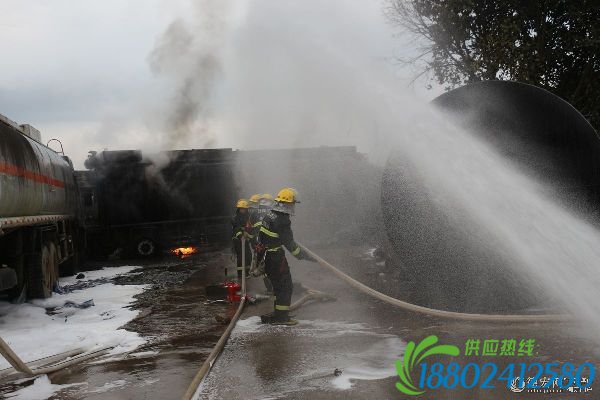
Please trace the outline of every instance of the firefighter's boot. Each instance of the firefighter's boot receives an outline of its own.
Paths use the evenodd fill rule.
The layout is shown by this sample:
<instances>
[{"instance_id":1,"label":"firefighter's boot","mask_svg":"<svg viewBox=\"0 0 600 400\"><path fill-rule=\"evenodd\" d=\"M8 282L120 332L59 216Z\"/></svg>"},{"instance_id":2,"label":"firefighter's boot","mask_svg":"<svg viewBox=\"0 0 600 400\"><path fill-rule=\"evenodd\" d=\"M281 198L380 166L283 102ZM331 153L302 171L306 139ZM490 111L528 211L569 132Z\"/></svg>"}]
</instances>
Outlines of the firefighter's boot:
<instances>
[{"instance_id":1,"label":"firefighter's boot","mask_svg":"<svg viewBox=\"0 0 600 400\"><path fill-rule=\"evenodd\" d=\"M261 315L260 317L261 319L261 323L266 324L270 324L273 319L273 312L270 313Z\"/></svg>"},{"instance_id":2,"label":"firefighter's boot","mask_svg":"<svg viewBox=\"0 0 600 400\"><path fill-rule=\"evenodd\" d=\"M278 325L285 325L292 326L298 324L298 320L292 319L287 311L281 311L277 310L277 311L267 314L261 315L261 322L265 324Z\"/></svg>"},{"instance_id":3,"label":"firefighter's boot","mask_svg":"<svg viewBox=\"0 0 600 400\"><path fill-rule=\"evenodd\" d=\"M269 323L276 325L295 325L299 322L298 321L290 318L289 311L285 310L275 310L273 314L272 321Z\"/></svg>"}]
</instances>

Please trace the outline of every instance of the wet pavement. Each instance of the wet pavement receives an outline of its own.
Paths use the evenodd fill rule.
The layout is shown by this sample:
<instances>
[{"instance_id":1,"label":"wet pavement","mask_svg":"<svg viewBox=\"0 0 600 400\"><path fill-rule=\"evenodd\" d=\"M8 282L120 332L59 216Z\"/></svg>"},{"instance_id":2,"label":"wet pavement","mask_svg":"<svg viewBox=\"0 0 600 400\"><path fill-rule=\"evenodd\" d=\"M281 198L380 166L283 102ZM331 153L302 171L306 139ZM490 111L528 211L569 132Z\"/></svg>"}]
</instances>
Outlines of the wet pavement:
<instances>
[{"instance_id":1,"label":"wet pavement","mask_svg":"<svg viewBox=\"0 0 600 400\"><path fill-rule=\"evenodd\" d=\"M289 257L295 284L294 300L302 296L304 288L316 289L336 296L336 302L309 302L294 313L300 324L293 327L261 325L258 315L270 311L272 304L268 301L248 306L227 345L200 389L201 399L411 399L396 389L397 375L394 362L401 358L409 341L419 341L430 335L438 335L441 343L457 345L463 353L467 339L534 339L536 346L532 357L507 357L459 356L454 359L460 364L494 362L502 369L507 363L590 362L597 366L600 354L596 339L589 331L572 323L554 324L515 324L469 323L443 320L401 311L356 291L316 264L296 261ZM145 291L137 296L132 306L141 313L124 328L140 333L148 342L129 355L107 358L50 375L51 383L65 386L50 398L55 400L104 399L179 399L225 329L215 316L229 317L235 312L235 305L206 303L205 286L223 281L223 267L230 264L228 252L214 251L189 260L151 263L115 279L116 284L149 285ZM384 288L399 278L390 273L383 263L364 248L316 250L321 256L372 286ZM412 398L427 399L448 399L551 398L564 399L595 398L594 385L588 393L514 393L505 387L490 389L436 389ZM254 278L248 282L250 294L264 292L263 280ZM445 361L433 355L432 360Z\"/></svg>"},{"instance_id":2,"label":"wet pavement","mask_svg":"<svg viewBox=\"0 0 600 400\"><path fill-rule=\"evenodd\" d=\"M110 356L82 365L76 366L51 374L49 378L53 384L64 385L64 389L58 391L49 399L64 400L96 399L177 399L181 397L197 371L225 329L224 325L216 321L215 316L231 314L235 311L235 306L227 304L206 304L205 286L223 281L223 267L229 264L229 255L219 251L214 251L183 260L156 261L113 279L114 284L127 285L148 285L146 290L137 296L131 307L140 311L138 316L122 328L139 333L148 342L125 356ZM9 396L11 392L27 382L20 385L7 385L2 392Z\"/></svg>"},{"instance_id":3,"label":"wet pavement","mask_svg":"<svg viewBox=\"0 0 600 400\"><path fill-rule=\"evenodd\" d=\"M403 355L407 341L417 342L430 335L438 335L441 344L453 344L459 347L462 355L453 360L460 364L496 362L500 372L508 363L526 363L571 362L577 365L588 361L597 366L600 356L597 341L589 331L572 323L554 324L522 323L518 324L470 323L443 320L401 311L357 292L315 264L290 260L294 280L306 287L331 293L337 297L337 302L308 304L295 312L299 325L291 327L262 326L257 315L269 311L270 304L263 304L246 310L221 356L200 389L200 398L213 399L396 399L405 398L440 399L558 398L562 399L599 398L593 389L585 393L550 393L514 393L497 381L495 389L443 389L431 390L420 396L408 396L398 391L394 384L399 380L393 363ZM533 339L536 345L532 356L463 356L467 339L494 340L513 339ZM370 261L353 249L316 251L333 264L356 272L356 268L377 269L376 259ZM263 289L260 281L250 280L250 291ZM380 274L375 272L373 280L380 279ZM302 295L296 290L295 299Z\"/></svg>"},{"instance_id":4,"label":"wet pavement","mask_svg":"<svg viewBox=\"0 0 600 400\"><path fill-rule=\"evenodd\" d=\"M151 288L138 295L133 307L140 310L140 315L124 327L139 333L149 341L125 359L86 366L80 371L64 371L51 377L53 384L65 384L87 382L87 387L83 390L72 391L67 397L64 392L55 399L177 399L182 396L193 377L220 337L226 327L215 320L215 315L234 313L234 306L225 304L206 304L205 286L223 281L223 269L229 262L229 255L221 252L211 252L191 258L186 262L169 265L151 265L143 268L143 273L127 275L117 280L118 284L152 284Z\"/></svg>"}]
</instances>

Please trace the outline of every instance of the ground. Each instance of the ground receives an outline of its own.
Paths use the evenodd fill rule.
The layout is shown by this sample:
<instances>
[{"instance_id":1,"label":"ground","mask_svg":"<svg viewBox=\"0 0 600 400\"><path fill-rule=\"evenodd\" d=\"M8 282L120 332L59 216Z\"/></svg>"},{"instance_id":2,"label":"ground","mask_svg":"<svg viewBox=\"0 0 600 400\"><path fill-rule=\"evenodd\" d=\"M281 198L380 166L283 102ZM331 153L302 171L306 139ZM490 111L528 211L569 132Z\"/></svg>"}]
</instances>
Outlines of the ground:
<instances>
[{"instance_id":1,"label":"ground","mask_svg":"<svg viewBox=\"0 0 600 400\"><path fill-rule=\"evenodd\" d=\"M357 292L314 263L291 261L294 279L306 287L336 295L337 302L315 303L303 307L295 313L300 325L293 327L277 327L261 325L257 315L270 309L268 304L246 310L219 360L199 390L199 398L216 399L390 399L411 398L397 391L395 384L399 379L395 367L395 361L401 358L409 341L417 341L435 334L443 344L453 344L459 347L462 355L455 359L459 364L496 362L501 369L508 363L525 363L571 362L577 365L586 362L598 363L600 356L595 336L583 327L572 323L556 324L522 323L518 324L476 323L443 320L401 311ZM334 264L354 273L375 286L389 274L381 261L371 256L374 252L356 247L352 249L322 249L317 252ZM414 398L425 399L449 399L550 398L565 399L594 398L593 390L586 393L513 393L507 388L498 386L494 389L435 390ZM535 340L532 356L498 357L464 356L465 344L470 339L496 339ZM260 282L250 281L250 288L260 290Z\"/></svg>"},{"instance_id":2,"label":"ground","mask_svg":"<svg viewBox=\"0 0 600 400\"><path fill-rule=\"evenodd\" d=\"M441 343L459 345L462 355L468 339L535 339L533 356L507 357L458 356L457 361L462 364L494 361L501 367L509 362L546 363L550 362L597 363L600 357L596 340L585 327L571 323L553 324L500 324L448 321L400 311L357 292L316 264L290 259L292 272L296 285L294 299L299 298L307 287L334 295L337 301L308 303L295 312L299 324L294 327L278 327L262 325L258 316L273 307L269 301L247 306L223 353L198 391L199 398L218 399L338 399L388 399L411 398L396 390L397 375L394 363L403 356L407 343L420 340L430 335L437 335ZM227 252L213 251L188 260L150 263L140 267L117 267L88 273L90 284L77 284L73 277L65 285L79 285L82 289L73 292L81 302L95 292L128 293L117 308L115 299L110 307L99 296L95 306L69 315L40 316L56 325L72 324L89 313L96 316L107 330L103 334L92 337L80 330L81 342L102 342L110 323L120 348L115 354L85 365L71 368L36 380L34 385L26 386L32 382L4 383L0 390L7 398L15 394L21 399L180 399L226 326L216 320L227 319L235 310L235 305L207 303L205 285L223 281L223 268L231 263ZM384 290L400 278L389 271L373 249L357 246L343 249L316 249L321 256L369 284ZM594 390L587 393L514 393L503 386L495 389L435 390L414 398L439 399L557 398L564 399L594 398ZM0 322L4 336L8 321L15 321L14 310L5 305L0 310ZM248 286L251 295L265 290L261 279L251 279ZM22 353L28 350L14 338ZM64 299L57 295L55 303Z\"/></svg>"},{"instance_id":3,"label":"ground","mask_svg":"<svg viewBox=\"0 0 600 400\"><path fill-rule=\"evenodd\" d=\"M30 382L6 383L0 386L0 393L8 398L16 393L18 398L30 400L39 394L44 399L172 399L180 398L200 366L226 327L215 319L215 315L226 315L234 311L234 306L227 304L206 304L205 285L223 281L223 269L229 262L229 255L218 250L184 260L172 260L148 262L138 267L124 267L111 264L103 264L106 268L101 271L84 272L87 278L75 283L74 277L63 281L66 287L71 283L83 288L65 296L77 295L79 300L93 298L94 293L118 291L121 287L130 294L121 304L114 303L105 307L118 316L125 311L121 324L111 326L114 333L119 332L131 342L135 342L133 346L123 348L108 357L80 366L75 366L50 375L51 383L58 386L50 387L50 383L42 380L35 383L41 388L33 392L17 392ZM40 318L59 320L62 335L74 328L68 326L79 314L89 314L86 318L102 320L101 313L94 310L104 307L103 299L95 299L96 305L85 310L66 310L75 313L62 322L63 314L52 316L44 314ZM17 352L27 361L47 354L29 353L23 348L16 348ZM80 342L76 336L62 348L47 351L48 355L74 347ZM0 324L8 325L13 311L0 315ZM63 296L56 295L49 301L58 304L64 302ZM90 332L79 326L79 336L91 336ZM42 341L29 331L31 341ZM98 338L94 337L89 342L98 342ZM15 306L21 309L28 305ZM34 302L39 305L45 302Z\"/></svg>"}]
</instances>

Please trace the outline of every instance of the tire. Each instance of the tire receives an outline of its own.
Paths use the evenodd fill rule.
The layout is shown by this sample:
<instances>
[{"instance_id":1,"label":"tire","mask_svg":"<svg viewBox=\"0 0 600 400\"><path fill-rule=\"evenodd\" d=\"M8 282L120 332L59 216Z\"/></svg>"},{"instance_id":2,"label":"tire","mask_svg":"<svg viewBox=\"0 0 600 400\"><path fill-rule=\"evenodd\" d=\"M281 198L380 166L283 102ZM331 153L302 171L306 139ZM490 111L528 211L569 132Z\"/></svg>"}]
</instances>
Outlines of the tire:
<instances>
[{"instance_id":1,"label":"tire","mask_svg":"<svg viewBox=\"0 0 600 400\"><path fill-rule=\"evenodd\" d=\"M154 242L150 239L145 238L138 241L136 244L135 251L136 249L136 254L143 257L150 257L155 255L156 253L156 246Z\"/></svg>"},{"instance_id":2,"label":"tire","mask_svg":"<svg viewBox=\"0 0 600 400\"><path fill-rule=\"evenodd\" d=\"M17 276L17 284L15 287L8 290L8 298L12 301L21 298L25 299L26 293L23 295L24 290L26 286L26 282L24 268L24 261L25 257L21 254L19 256L15 257L12 263L15 269Z\"/></svg>"},{"instance_id":3,"label":"tire","mask_svg":"<svg viewBox=\"0 0 600 400\"><path fill-rule=\"evenodd\" d=\"M61 277L66 276L71 276L77 274L79 271L79 253L75 249L75 253L67 260L61 264L60 263L59 269Z\"/></svg>"},{"instance_id":4,"label":"tire","mask_svg":"<svg viewBox=\"0 0 600 400\"><path fill-rule=\"evenodd\" d=\"M17 284L15 287L8 290L8 297L12 302L16 299L24 299L27 293L23 293L26 285L24 262L25 258L23 254L23 236L26 234L21 230L18 231L11 234L14 235L8 243L9 247L5 247L1 250L7 254L7 264L14 269L17 275Z\"/></svg>"},{"instance_id":5,"label":"tire","mask_svg":"<svg viewBox=\"0 0 600 400\"><path fill-rule=\"evenodd\" d=\"M72 256L59 265L59 270L60 276L71 276L76 274L79 272L82 261L81 252L81 244L84 242L81 231L76 227L69 230L73 247L73 252Z\"/></svg>"},{"instance_id":6,"label":"tire","mask_svg":"<svg viewBox=\"0 0 600 400\"><path fill-rule=\"evenodd\" d=\"M54 286L58 280L59 271L58 270L58 256L54 242L46 242L42 247L41 251L31 254L26 257L27 286L28 298L47 298L51 297Z\"/></svg>"}]
</instances>

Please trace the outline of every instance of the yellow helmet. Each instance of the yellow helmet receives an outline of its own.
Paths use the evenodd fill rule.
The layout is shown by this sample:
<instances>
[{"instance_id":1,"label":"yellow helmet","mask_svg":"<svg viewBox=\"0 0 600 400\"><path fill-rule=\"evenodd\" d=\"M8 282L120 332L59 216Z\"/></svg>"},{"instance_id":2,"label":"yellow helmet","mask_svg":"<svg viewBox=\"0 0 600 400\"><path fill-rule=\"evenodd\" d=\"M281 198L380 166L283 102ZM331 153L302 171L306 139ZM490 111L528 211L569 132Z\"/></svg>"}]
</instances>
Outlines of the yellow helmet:
<instances>
[{"instance_id":1,"label":"yellow helmet","mask_svg":"<svg viewBox=\"0 0 600 400\"><path fill-rule=\"evenodd\" d=\"M293 203L300 203L297 199L297 193L295 189L291 188L282 188L278 193L276 198L275 199L276 202Z\"/></svg>"},{"instance_id":2,"label":"yellow helmet","mask_svg":"<svg viewBox=\"0 0 600 400\"><path fill-rule=\"evenodd\" d=\"M248 200L244 199L240 199L237 201L236 208L245 208L245 209L249 208L249 205Z\"/></svg>"},{"instance_id":3,"label":"yellow helmet","mask_svg":"<svg viewBox=\"0 0 600 400\"><path fill-rule=\"evenodd\" d=\"M253 194L249 199L250 202L254 203L258 203L261 197L261 195L259 194Z\"/></svg>"},{"instance_id":4,"label":"yellow helmet","mask_svg":"<svg viewBox=\"0 0 600 400\"><path fill-rule=\"evenodd\" d=\"M267 193L261 195L261 199L272 200L274 200L273 196L271 194Z\"/></svg>"}]
</instances>

